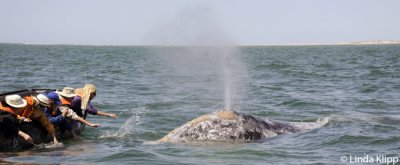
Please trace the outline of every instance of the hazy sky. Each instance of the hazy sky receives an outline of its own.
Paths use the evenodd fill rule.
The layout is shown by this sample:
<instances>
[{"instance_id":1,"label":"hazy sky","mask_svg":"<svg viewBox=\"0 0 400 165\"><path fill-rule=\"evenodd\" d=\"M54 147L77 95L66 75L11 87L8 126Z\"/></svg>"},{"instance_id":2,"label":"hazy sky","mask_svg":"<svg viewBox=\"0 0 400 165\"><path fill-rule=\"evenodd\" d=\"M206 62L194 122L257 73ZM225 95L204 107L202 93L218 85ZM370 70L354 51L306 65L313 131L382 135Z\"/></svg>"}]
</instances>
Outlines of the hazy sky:
<instances>
[{"instance_id":1,"label":"hazy sky","mask_svg":"<svg viewBox=\"0 0 400 165\"><path fill-rule=\"evenodd\" d=\"M400 40L400 0L257 0L120 0L0 0L0 43L33 43L56 44L85 44L118 45L179 44L216 44L225 43L241 45L282 44L306 44L321 43L325 44L352 41L375 40Z\"/></svg>"}]
</instances>

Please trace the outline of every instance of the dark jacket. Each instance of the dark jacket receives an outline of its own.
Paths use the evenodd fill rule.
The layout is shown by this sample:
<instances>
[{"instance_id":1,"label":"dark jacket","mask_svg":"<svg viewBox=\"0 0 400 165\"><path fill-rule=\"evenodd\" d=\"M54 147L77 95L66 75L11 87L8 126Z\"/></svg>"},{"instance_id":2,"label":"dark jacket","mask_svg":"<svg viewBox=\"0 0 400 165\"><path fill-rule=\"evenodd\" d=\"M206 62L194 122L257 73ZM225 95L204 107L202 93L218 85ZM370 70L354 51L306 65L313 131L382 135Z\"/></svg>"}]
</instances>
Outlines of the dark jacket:
<instances>
[{"instance_id":1,"label":"dark jacket","mask_svg":"<svg viewBox=\"0 0 400 165\"><path fill-rule=\"evenodd\" d=\"M72 130L72 126L69 123L66 117L62 116L62 114L60 110L58 108L56 114L53 115L52 112L51 108L46 107L44 110L44 113L45 115L53 125L62 127L68 130Z\"/></svg>"},{"instance_id":2,"label":"dark jacket","mask_svg":"<svg viewBox=\"0 0 400 165\"><path fill-rule=\"evenodd\" d=\"M1 110L0 111L0 131L5 133L5 135L9 137L13 137L17 136L19 131L18 126L18 122L17 117L13 114L9 112Z\"/></svg>"}]
</instances>

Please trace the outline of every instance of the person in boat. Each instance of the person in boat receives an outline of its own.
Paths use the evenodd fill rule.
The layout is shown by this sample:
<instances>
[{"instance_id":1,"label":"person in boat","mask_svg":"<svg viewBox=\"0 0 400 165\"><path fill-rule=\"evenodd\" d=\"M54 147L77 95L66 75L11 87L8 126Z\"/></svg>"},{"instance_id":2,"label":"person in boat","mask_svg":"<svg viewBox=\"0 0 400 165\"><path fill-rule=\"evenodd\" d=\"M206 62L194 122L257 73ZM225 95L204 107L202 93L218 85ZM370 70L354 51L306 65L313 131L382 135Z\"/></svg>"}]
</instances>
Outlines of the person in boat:
<instances>
[{"instance_id":1,"label":"person in boat","mask_svg":"<svg viewBox=\"0 0 400 165\"><path fill-rule=\"evenodd\" d=\"M70 108L71 107L71 103L75 96L78 96L75 93L73 88L69 87L64 87L62 91L56 91L56 92L58 95L61 102L61 107L66 107Z\"/></svg>"},{"instance_id":2,"label":"person in boat","mask_svg":"<svg viewBox=\"0 0 400 165\"><path fill-rule=\"evenodd\" d=\"M55 92L52 92L48 93L47 98L51 101L50 106L45 108L45 113L51 123L60 127L61 131L62 132L69 131L72 133L73 137L77 137L75 133L72 129L72 125L67 121L70 120L75 120L92 127L98 127L99 125L100 124L91 123L80 117L71 109L67 107L63 106L58 94Z\"/></svg>"},{"instance_id":3,"label":"person in boat","mask_svg":"<svg viewBox=\"0 0 400 165\"><path fill-rule=\"evenodd\" d=\"M49 106L49 102L48 98L44 95L40 94L35 97L36 96L26 96L22 98L27 101L27 104L24 109L21 113L18 113L18 117L22 120L28 122L32 120L34 120L39 121L42 125L52 137L53 138L53 142L54 144L58 144L58 140L57 140L53 124L50 122L44 113L44 108Z\"/></svg>"},{"instance_id":4,"label":"person in boat","mask_svg":"<svg viewBox=\"0 0 400 165\"><path fill-rule=\"evenodd\" d=\"M7 95L5 98L5 103L0 103L0 131L4 133L5 133L6 137L9 138L15 138L17 135L21 137L28 142L28 143L33 144L33 139L29 135L22 131L18 129L18 123L17 114L22 113L27 105L27 101L23 99L22 98L21 96L17 95Z\"/></svg>"},{"instance_id":5,"label":"person in boat","mask_svg":"<svg viewBox=\"0 0 400 165\"><path fill-rule=\"evenodd\" d=\"M97 115L110 117L114 119L118 117L116 115L112 113L108 113L97 110L92 104L91 101L96 95L96 89L95 85L91 84L85 84L84 88L79 88L75 90L75 94L78 96L75 96L71 102L71 104L70 108L74 110L78 115L86 119L87 113L94 115Z\"/></svg>"}]
</instances>

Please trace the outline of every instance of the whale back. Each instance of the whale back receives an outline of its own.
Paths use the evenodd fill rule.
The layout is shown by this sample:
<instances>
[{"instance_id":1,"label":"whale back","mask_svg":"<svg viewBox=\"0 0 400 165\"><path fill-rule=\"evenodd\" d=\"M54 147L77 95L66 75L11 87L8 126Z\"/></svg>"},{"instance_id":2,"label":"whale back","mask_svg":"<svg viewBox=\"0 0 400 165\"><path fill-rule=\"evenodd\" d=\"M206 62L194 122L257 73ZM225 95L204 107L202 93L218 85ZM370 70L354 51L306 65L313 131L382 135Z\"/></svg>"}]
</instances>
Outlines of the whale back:
<instances>
[{"instance_id":1,"label":"whale back","mask_svg":"<svg viewBox=\"0 0 400 165\"><path fill-rule=\"evenodd\" d=\"M289 123L267 120L243 113L232 111L218 111L201 116L175 129L158 141L165 142L181 142L204 141L242 141L257 140L275 136L277 135L290 133L300 131L300 129Z\"/></svg>"}]
</instances>

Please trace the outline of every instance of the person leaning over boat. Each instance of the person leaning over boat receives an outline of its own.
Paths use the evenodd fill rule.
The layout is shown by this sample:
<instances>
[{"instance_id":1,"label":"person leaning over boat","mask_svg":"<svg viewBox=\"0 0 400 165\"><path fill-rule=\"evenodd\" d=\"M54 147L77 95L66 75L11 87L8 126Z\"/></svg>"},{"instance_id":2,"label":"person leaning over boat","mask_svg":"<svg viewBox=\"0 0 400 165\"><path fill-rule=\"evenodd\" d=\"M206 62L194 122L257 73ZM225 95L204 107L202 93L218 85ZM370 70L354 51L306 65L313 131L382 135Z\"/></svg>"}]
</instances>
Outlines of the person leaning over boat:
<instances>
[{"instance_id":1,"label":"person leaning over boat","mask_svg":"<svg viewBox=\"0 0 400 165\"><path fill-rule=\"evenodd\" d=\"M49 106L49 102L48 98L44 95L40 94L35 97L33 96L27 96L23 97L27 102L27 104L24 109L21 113L18 113L18 117L21 119L29 122L30 119L34 120L39 121L42 125L52 137L53 139L53 143L58 145L58 141L56 137L54 127L53 125L44 114L44 108L48 106Z\"/></svg>"},{"instance_id":2,"label":"person leaning over boat","mask_svg":"<svg viewBox=\"0 0 400 165\"><path fill-rule=\"evenodd\" d=\"M67 107L61 106L62 104L61 100L59 99L59 95L55 92L49 92L47 96L50 101L51 102L50 107L45 108L45 113L49 120L53 124L61 127L63 133L66 130L71 131L72 135L76 138L76 135L74 131L72 131L72 127L68 120L69 119L78 121L86 125L93 127L98 127L99 125L100 124L95 124L87 121L77 115L77 114Z\"/></svg>"},{"instance_id":3,"label":"person leaning over boat","mask_svg":"<svg viewBox=\"0 0 400 165\"><path fill-rule=\"evenodd\" d=\"M87 113L94 115L97 115L110 117L114 119L118 117L116 115L112 113L108 113L97 110L92 104L91 101L96 95L96 89L95 85L91 84L86 84L83 88L79 88L75 90L75 94L78 94L72 100L70 108L74 110L78 115L86 119Z\"/></svg>"},{"instance_id":4,"label":"person leaning over boat","mask_svg":"<svg viewBox=\"0 0 400 165\"><path fill-rule=\"evenodd\" d=\"M62 91L56 91L56 92L58 95L61 102L61 106L63 107L67 107L69 108L71 107L71 103L75 96L78 96L75 93L73 88L69 87L64 87Z\"/></svg>"},{"instance_id":5,"label":"person leaning over boat","mask_svg":"<svg viewBox=\"0 0 400 165\"><path fill-rule=\"evenodd\" d=\"M29 135L24 132L19 130L18 125L17 113L22 113L22 112L27 104L27 101L21 98L21 96L17 95L7 95L5 98L5 104L4 104L0 102L0 128L1 132L3 132L10 138L16 137L18 135L20 136L29 143L33 145L33 139Z\"/></svg>"}]
</instances>

